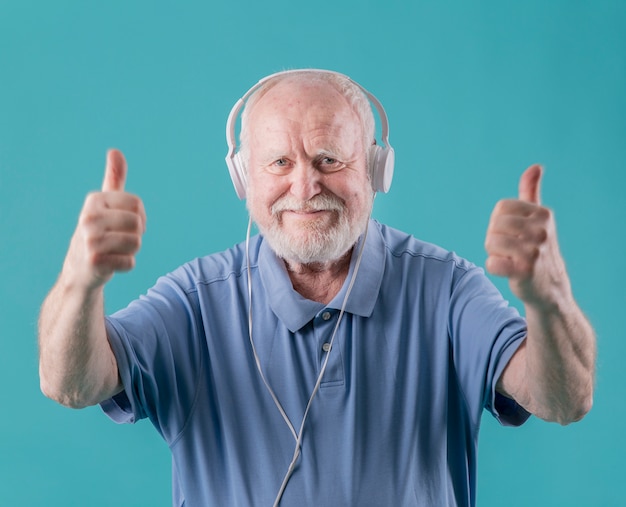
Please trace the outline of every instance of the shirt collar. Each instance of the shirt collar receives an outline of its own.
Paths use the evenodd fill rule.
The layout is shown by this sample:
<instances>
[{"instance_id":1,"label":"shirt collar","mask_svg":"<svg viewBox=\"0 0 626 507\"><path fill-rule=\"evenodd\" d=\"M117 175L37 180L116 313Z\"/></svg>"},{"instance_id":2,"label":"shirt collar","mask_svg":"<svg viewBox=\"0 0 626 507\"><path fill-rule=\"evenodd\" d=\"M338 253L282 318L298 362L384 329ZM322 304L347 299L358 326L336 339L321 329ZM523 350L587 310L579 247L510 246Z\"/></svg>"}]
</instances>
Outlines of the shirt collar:
<instances>
[{"instance_id":1,"label":"shirt collar","mask_svg":"<svg viewBox=\"0 0 626 507\"><path fill-rule=\"evenodd\" d=\"M295 332L309 322L324 308L340 310L354 272L359 252L364 238L361 235L353 251L348 275L341 289L332 301L327 305L306 299L294 290L283 261L276 256L265 240L261 242L258 265L262 283L268 296L270 308L291 332ZM384 247L379 224L370 219L360 264L354 284L346 303L345 311L360 316L369 317L372 313L382 281L384 269Z\"/></svg>"}]
</instances>

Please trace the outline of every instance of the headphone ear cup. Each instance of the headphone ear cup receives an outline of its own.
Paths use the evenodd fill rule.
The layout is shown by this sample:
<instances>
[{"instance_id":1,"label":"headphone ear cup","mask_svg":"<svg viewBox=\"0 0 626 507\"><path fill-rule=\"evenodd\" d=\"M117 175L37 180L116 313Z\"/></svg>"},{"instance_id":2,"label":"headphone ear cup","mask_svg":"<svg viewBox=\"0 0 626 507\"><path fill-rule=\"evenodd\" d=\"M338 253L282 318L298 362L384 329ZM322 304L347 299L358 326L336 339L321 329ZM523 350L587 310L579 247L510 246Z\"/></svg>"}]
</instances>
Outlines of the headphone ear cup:
<instances>
[{"instance_id":1,"label":"headphone ear cup","mask_svg":"<svg viewBox=\"0 0 626 507\"><path fill-rule=\"evenodd\" d=\"M244 199L246 197L247 177L245 167L240 152L233 154L232 158L227 158L226 160L231 178L237 194L240 199Z\"/></svg>"},{"instance_id":2,"label":"headphone ear cup","mask_svg":"<svg viewBox=\"0 0 626 507\"><path fill-rule=\"evenodd\" d=\"M377 145L372 145L369 149L369 168L373 191L386 193L390 189L393 174L395 159L395 154L393 148L389 147L384 147Z\"/></svg>"}]
</instances>

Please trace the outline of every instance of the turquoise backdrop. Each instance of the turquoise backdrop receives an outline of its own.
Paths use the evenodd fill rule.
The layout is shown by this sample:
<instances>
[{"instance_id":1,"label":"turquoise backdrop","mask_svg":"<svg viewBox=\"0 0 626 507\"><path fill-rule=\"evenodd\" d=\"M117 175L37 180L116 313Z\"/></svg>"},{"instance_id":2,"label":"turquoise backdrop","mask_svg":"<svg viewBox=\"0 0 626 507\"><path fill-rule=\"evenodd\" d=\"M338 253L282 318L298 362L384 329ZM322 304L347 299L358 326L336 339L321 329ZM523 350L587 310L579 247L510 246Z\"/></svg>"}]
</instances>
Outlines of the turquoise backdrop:
<instances>
[{"instance_id":1,"label":"turquoise backdrop","mask_svg":"<svg viewBox=\"0 0 626 507\"><path fill-rule=\"evenodd\" d=\"M291 67L322 67L345 72L377 95L388 112L396 155L396 173L390 194L377 196L374 217L483 264L483 240L491 209L499 198L516 196L519 174L532 162L546 165L542 199L556 212L562 247L578 301L594 324L600 341L595 408L582 422L564 427L534 419L519 429L502 428L486 414L480 436L478 505L482 507L573 506L626 506L624 475L626 471L626 384L623 366L626 344L620 313L625 312L626 226L626 2L618 0L439 1L356 0L122 1L0 1L0 458L0 506L170 506L170 452L147 421L133 426L115 426L96 407L73 412L41 396L38 384L36 325L39 306L57 276L85 194L101 185L106 148L122 148L129 162L128 189L144 198L149 225L135 271L115 277L106 290L108 311L118 310L154 283L156 277L195 257L226 248L244 239L247 213L233 191L225 165L224 123L231 106L259 77ZM495 282L510 297L505 280Z\"/></svg>"}]
</instances>

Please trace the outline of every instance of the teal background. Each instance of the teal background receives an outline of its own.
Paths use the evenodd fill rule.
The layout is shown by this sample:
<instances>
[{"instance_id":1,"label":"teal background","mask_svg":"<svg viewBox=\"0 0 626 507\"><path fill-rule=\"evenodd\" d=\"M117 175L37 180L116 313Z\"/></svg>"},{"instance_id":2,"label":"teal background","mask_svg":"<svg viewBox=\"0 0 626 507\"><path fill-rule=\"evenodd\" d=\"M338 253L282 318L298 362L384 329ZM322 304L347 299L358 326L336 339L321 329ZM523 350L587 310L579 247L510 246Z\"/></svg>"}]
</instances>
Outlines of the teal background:
<instances>
[{"instance_id":1,"label":"teal background","mask_svg":"<svg viewBox=\"0 0 626 507\"><path fill-rule=\"evenodd\" d=\"M379 219L483 264L483 239L491 209L499 198L516 196L519 175L531 162L545 163L543 201L555 210L562 247L578 301L595 326L600 341L595 408L582 422L564 428L533 419L520 429L502 428L486 414L480 436L478 506L623 506L626 445L623 361L626 345L623 329L626 235L626 1L383 1L297 0L182 2L146 1L0 1L0 506L170 506L170 451L147 421L133 426L115 426L96 407L72 412L43 397L38 388L36 325L39 306L57 276L85 194L101 185L106 148L119 147L128 156L128 189L144 198L149 225L134 272L116 276L107 287L107 311L118 309L152 285L156 277L197 256L224 249L244 238L247 216L230 183L225 164L224 124L231 106L259 77L289 67L322 67L345 72L377 95L388 112L396 155L396 173L390 194L377 196L374 215ZM510 297L505 280L495 282Z\"/></svg>"}]
</instances>

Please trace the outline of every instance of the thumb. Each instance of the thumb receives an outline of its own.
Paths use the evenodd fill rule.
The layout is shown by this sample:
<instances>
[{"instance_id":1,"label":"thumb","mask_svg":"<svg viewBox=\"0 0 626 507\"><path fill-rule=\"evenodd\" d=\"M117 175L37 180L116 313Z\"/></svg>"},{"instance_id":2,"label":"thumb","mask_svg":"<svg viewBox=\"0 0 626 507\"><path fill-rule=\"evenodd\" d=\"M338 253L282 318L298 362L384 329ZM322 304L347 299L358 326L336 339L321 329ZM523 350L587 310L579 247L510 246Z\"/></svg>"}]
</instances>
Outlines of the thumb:
<instances>
[{"instance_id":1,"label":"thumb","mask_svg":"<svg viewBox=\"0 0 626 507\"><path fill-rule=\"evenodd\" d=\"M104 178L102 186L102 191L123 191L125 185L127 170L127 166L125 158L121 151L114 149L110 149L107 153L106 165Z\"/></svg>"},{"instance_id":2,"label":"thumb","mask_svg":"<svg viewBox=\"0 0 626 507\"><path fill-rule=\"evenodd\" d=\"M540 195L540 185L543 172L543 167L537 164L535 164L526 169L520 178L519 187L519 198L520 200L535 204L541 204Z\"/></svg>"}]
</instances>

